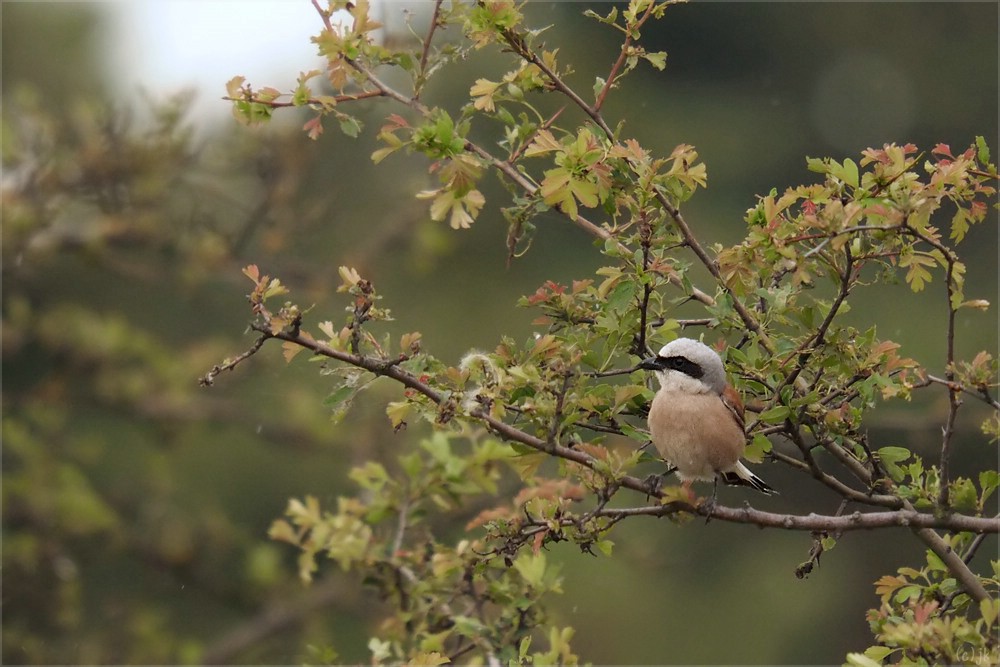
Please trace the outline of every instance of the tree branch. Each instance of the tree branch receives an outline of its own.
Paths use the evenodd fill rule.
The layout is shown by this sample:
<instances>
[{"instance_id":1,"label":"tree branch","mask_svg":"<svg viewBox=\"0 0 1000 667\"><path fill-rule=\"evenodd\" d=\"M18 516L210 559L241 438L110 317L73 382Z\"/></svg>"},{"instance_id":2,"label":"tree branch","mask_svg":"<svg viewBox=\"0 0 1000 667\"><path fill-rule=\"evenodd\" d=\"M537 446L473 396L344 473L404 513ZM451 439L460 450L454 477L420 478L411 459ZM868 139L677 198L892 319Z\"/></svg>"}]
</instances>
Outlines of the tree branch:
<instances>
[{"instance_id":1,"label":"tree branch","mask_svg":"<svg viewBox=\"0 0 1000 667\"><path fill-rule=\"evenodd\" d=\"M439 25L440 10L443 0L435 0L429 28L426 36L423 41L422 50L418 70L421 81L426 80L428 59L430 54L430 50L434 35Z\"/></svg>"},{"instance_id":2,"label":"tree branch","mask_svg":"<svg viewBox=\"0 0 1000 667\"><path fill-rule=\"evenodd\" d=\"M990 596L978 578L963 560L932 528L944 528L944 526L934 526L928 525L914 531L920 540L942 560L948 569L956 578L969 595L978 602L989 600ZM1000 524L1000 518L985 519L981 521L991 522L995 525ZM913 507L905 501L908 510ZM994 529L981 532L998 532Z\"/></svg>"},{"instance_id":3,"label":"tree branch","mask_svg":"<svg viewBox=\"0 0 1000 667\"><path fill-rule=\"evenodd\" d=\"M954 564L944 551L936 551L945 543L930 528L977 532L1000 532L1000 518L984 518L952 513L939 516L918 513L904 500L902 509L893 512L855 513L841 518L812 514L806 516L763 512L746 506L742 508L698 506L675 502L662 505L621 510L607 509L607 516L612 517L617 513L659 516L680 512L687 512L727 521L798 530L848 530L897 526L918 528L917 533L950 567ZM349 364L392 379L439 404L445 399L442 394L398 365L397 361L376 359L334 349L301 331L281 331L271 337L299 345L317 354ZM599 462L587 453L539 438L492 416L484 408L478 407L468 411L468 416L483 423L492 431L506 440L520 443L534 449L578 464L592 471L597 471ZM627 475L607 480L608 485L627 488L652 497L662 498L663 494L639 478ZM955 571L956 576L965 585L969 577L975 577L958 556L954 557L969 576L965 578ZM266 325L254 325L258 330Z\"/></svg>"},{"instance_id":4,"label":"tree branch","mask_svg":"<svg viewBox=\"0 0 1000 667\"><path fill-rule=\"evenodd\" d=\"M272 335L267 331L263 331L261 336L257 339L249 349L231 360L226 360L221 364L215 366L198 381L201 386L212 386L216 377L226 371L231 371L238 365L252 356L261 348L264 343Z\"/></svg>"},{"instance_id":5,"label":"tree branch","mask_svg":"<svg viewBox=\"0 0 1000 667\"><path fill-rule=\"evenodd\" d=\"M1000 533L1000 519L953 514L945 516L939 516L908 510L877 512L856 512L842 516L810 514L798 515L774 513L757 510L747 505L738 508L716 505L710 508L674 502L663 505L628 508L614 508L601 510L597 515L611 517L642 516L664 517L681 512L692 513L724 521L789 530L833 532L895 527L916 528L918 533L933 528L981 533Z\"/></svg>"},{"instance_id":6,"label":"tree branch","mask_svg":"<svg viewBox=\"0 0 1000 667\"><path fill-rule=\"evenodd\" d=\"M645 24L652 14L656 6L656 2L650 2L644 13L636 22L631 32L626 29L625 34L626 36L621 48L617 59L613 65L601 89L596 96L593 108L594 112L599 112L605 101L607 96L627 59L630 48L633 43L633 33L637 35L640 28Z\"/></svg>"},{"instance_id":7,"label":"tree branch","mask_svg":"<svg viewBox=\"0 0 1000 667\"><path fill-rule=\"evenodd\" d=\"M199 661L207 665L227 665L235 663L243 652L272 636L286 631L304 622L318 610L339 603L345 602L345 590L341 579L334 578L324 581L309 589L305 595L293 604L278 604L263 609L255 616L224 634L217 640L206 648Z\"/></svg>"},{"instance_id":8,"label":"tree branch","mask_svg":"<svg viewBox=\"0 0 1000 667\"><path fill-rule=\"evenodd\" d=\"M298 104L292 101L284 101L272 100L268 101L252 100L254 103L263 105L272 108L303 107L304 106L318 106L322 107L327 105L322 100L315 98L309 98L302 104ZM373 91L364 91L356 93L348 93L332 96L335 103L342 103L385 96L383 92L379 90ZM248 101L244 98L236 98L229 96L224 96L220 99L227 101L238 102Z\"/></svg>"},{"instance_id":9,"label":"tree branch","mask_svg":"<svg viewBox=\"0 0 1000 667\"><path fill-rule=\"evenodd\" d=\"M937 377L929 374L925 374L923 382L913 385L913 388L922 388L934 384L942 384L950 390L956 390L977 398L996 410L1000 410L1000 402L993 398L986 387L980 387L975 391L955 381Z\"/></svg>"}]
</instances>

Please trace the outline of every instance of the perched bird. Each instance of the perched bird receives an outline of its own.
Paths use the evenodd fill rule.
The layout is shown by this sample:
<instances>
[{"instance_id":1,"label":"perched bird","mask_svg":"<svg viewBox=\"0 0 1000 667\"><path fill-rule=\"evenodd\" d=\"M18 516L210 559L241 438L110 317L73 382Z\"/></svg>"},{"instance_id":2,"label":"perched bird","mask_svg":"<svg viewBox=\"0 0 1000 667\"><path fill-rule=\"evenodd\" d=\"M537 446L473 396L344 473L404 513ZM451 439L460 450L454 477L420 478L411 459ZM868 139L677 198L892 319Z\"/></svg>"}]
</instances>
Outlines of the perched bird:
<instances>
[{"instance_id":1,"label":"perched bird","mask_svg":"<svg viewBox=\"0 0 1000 667\"><path fill-rule=\"evenodd\" d=\"M717 486L719 476L728 484L750 486L766 494L778 493L748 469L740 460L746 445L743 405L735 389L727 383L722 360L716 352L701 342L687 338L679 338L662 347L657 356L642 360L638 368L654 371L661 385L651 404L648 421L652 442L662 457L675 467L678 476L687 488L692 481L712 481Z\"/></svg>"}]
</instances>

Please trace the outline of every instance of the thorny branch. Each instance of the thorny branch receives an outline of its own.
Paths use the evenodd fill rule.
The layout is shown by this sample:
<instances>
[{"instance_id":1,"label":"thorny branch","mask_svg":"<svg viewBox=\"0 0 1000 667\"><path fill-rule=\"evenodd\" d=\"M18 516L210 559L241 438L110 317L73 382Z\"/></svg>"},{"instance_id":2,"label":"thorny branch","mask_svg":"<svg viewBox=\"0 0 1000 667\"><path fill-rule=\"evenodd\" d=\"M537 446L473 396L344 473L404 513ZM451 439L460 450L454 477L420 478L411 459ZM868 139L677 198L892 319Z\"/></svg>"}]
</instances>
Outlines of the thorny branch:
<instances>
[{"instance_id":1,"label":"thorny branch","mask_svg":"<svg viewBox=\"0 0 1000 667\"><path fill-rule=\"evenodd\" d=\"M995 533L1000 531L1000 519L969 516L949 512L948 490L949 468L955 421L962 392L974 393L955 382L954 361L955 309L952 303L956 258L948 248L904 223L896 230L916 237L940 251L946 263L946 285L949 307L946 377L926 380L947 386L949 394L949 411L942 442L940 461L941 489L935 514L918 513L908 501L897 496L874 493L875 476L841 444L828 439L806 421L801 424L786 422L783 433L798 446L802 461L776 452L772 456L810 474L849 501L890 508L883 511L830 516L777 514L746 508L698 505L676 502L648 507L610 509L602 506L592 514L616 520L637 515L663 516L680 512L694 513L726 521L813 532L831 532L900 526L909 528L942 559L964 588L978 601L989 597L962 557L955 553L933 529ZM440 405L443 395L393 362L360 355L356 346L351 353L336 350L297 330L272 333L268 327L253 327L263 334L245 354L214 368L202 378L202 384L211 385L215 377L253 355L271 337L305 347L317 353L392 379ZM732 307L747 330L756 336L762 348L773 355L777 348L762 324L726 284L716 260L702 246L679 209L661 190L653 193L659 205L668 214L682 241L711 275L717 287L731 298ZM506 29L502 34L509 47L522 58L538 67L556 89L584 112L609 139L615 138L600 110L621 68L629 37L593 105L589 105L528 46L524 37ZM554 437L543 440L489 415L483 408L475 408L466 414L503 438L595 470L595 460L587 453L559 445ZM799 361L785 378L782 387L792 385L797 396L805 395L810 389L801 374L808 357L822 344L827 330L849 292L853 267L849 249L839 292L821 327L791 355ZM385 96L426 116L432 111L414 97L408 97L384 83L363 63L344 58L374 89L343 100ZM464 147L532 197L540 187L509 160L500 160L478 144L467 140ZM864 491L854 489L820 469L812 454L812 446L824 447L866 487ZM614 237L607 228L578 215L570 217L573 223L591 235L606 241ZM662 494L637 478L625 476L607 483L661 498ZM425 41L419 68L424 71L436 25L434 20ZM706 304L715 303L711 296L695 288L692 297ZM840 234L890 229L860 226L836 232ZM1000 406L983 387L976 395L995 408ZM327 28L332 30L328 13L312 0ZM801 429L812 431L816 444L806 446ZM821 241L809 254L821 252L830 238ZM279 102L269 102L270 106L288 106ZM846 390L845 401L853 394Z\"/></svg>"},{"instance_id":2,"label":"thorny branch","mask_svg":"<svg viewBox=\"0 0 1000 667\"><path fill-rule=\"evenodd\" d=\"M827 531L867 529L897 526L918 529L942 528L950 530L995 533L1000 531L1000 518L973 517L954 513L940 516L920 513L896 497L888 496L885 505L891 500L899 508L895 511L863 513L857 512L845 516L797 515L763 512L749 507L733 508L716 504L712 506L678 502L646 507L600 510L594 516L620 517L637 515L664 516L681 512L698 514L718 520L794 530ZM273 338L296 344L318 354L389 378L439 404L446 399L441 393L391 360L378 359L335 349L304 332L281 331L261 338ZM487 428L503 438L578 464L591 470L598 469L597 460L585 452L544 440L493 417L477 406L466 415L485 424ZM607 482L657 498L663 498L662 492L650 488L644 480L628 475ZM269 331L267 324L255 324L254 329L264 332ZM865 499L870 503L879 497L861 495L857 499Z\"/></svg>"},{"instance_id":3,"label":"thorny branch","mask_svg":"<svg viewBox=\"0 0 1000 667\"><path fill-rule=\"evenodd\" d=\"M913 388L921 388L935 384L939 384L945 386L951 391L958 391L974 397L982 401L995 410L1000 410L1000 402L993 398L987 387L978 387L975 391L955 381L944 378L940 378L930 374L926 374L923 381L913 385Z\"/></svg>"},{"instance_id":4,"label":"thorny branch","mask_svg":"<svg viewBox=\"0 0 1000 667\"><path fill-rule=\"evenodd\" d=\"M439 26L439 21L440 11L443 0L435 0L427 34L423 41L421 56L419 62L419 67L420 77L425 80L427 75L427 68L431 47L435 32Z\"/></svg>"},{"instance_id":5,"label":"thorny branch","mask_svg":"<svg viewBox=\"0 0 1000 667\"><path fill-rule=\"evenodd\" d=\"M945 375L948 382L955 382L955 318L957 309L954 303L954 275L957 259L951 249L917 230L907 227L907 231L939 251L946 261L946 273L944 283L946 291L946 302L948 306L948 315L946 339L946 366ZM962 403L959 389L948 386L949 408L943 432L939 463L940 491L937 502L940 509L945 512L949 506L950 460L958 411Z\"/></svg>"},{"instance_id":6,"label":"thorny branch","mask_svg":"<svg viewBox=\"0 0 1000 667\"><path fill-rule=\"evenodd\" d=\"M650 2L642 16L638 18L632 31L627 31L617 59L613 65L601 89L597 94L593 108L594 112L599 112L626 62L634 41L634 37L653 14L657 4Z\"/></svg>"}]
</instances>

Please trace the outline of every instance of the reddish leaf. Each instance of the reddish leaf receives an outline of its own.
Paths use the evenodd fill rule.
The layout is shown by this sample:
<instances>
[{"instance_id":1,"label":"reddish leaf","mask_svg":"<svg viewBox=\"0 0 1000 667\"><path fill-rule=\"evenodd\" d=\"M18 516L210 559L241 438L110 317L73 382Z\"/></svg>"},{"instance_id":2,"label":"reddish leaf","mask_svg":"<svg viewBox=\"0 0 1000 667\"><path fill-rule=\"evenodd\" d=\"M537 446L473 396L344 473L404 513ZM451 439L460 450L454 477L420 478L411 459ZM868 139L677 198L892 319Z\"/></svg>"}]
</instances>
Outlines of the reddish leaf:
<instances>
[{"instance_id":1,"label":"reddish leaf","mask_svg":"<svg viewBox=\"0 0 1000 667\"><path fill-rule=\"evenodd\" d=\"M954 159L949 144L939 143L931 150L932 154L942 155Z\"/></svg>"}]
</instances>

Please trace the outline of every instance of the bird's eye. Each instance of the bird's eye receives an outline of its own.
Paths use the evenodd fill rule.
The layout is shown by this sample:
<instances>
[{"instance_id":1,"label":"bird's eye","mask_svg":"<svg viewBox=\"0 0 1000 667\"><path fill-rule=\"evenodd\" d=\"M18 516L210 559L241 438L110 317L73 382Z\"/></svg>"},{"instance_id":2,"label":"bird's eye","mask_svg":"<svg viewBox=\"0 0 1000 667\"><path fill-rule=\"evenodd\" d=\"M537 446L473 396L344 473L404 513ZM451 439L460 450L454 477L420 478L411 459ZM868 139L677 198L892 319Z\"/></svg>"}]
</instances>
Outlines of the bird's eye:
<instances>
[{"instance_id":1,"label":"bird's eye","mask_svg":"<svg viewBox=\"0 0 1000 667\"><path fill-rule=\"evenodd\" d=\"M685 357L679 356L669 357L665 360L665 367L682 373L697 379L703 376L703 370L698 364L693 362Z\"/></svg>"}]
</instances>

